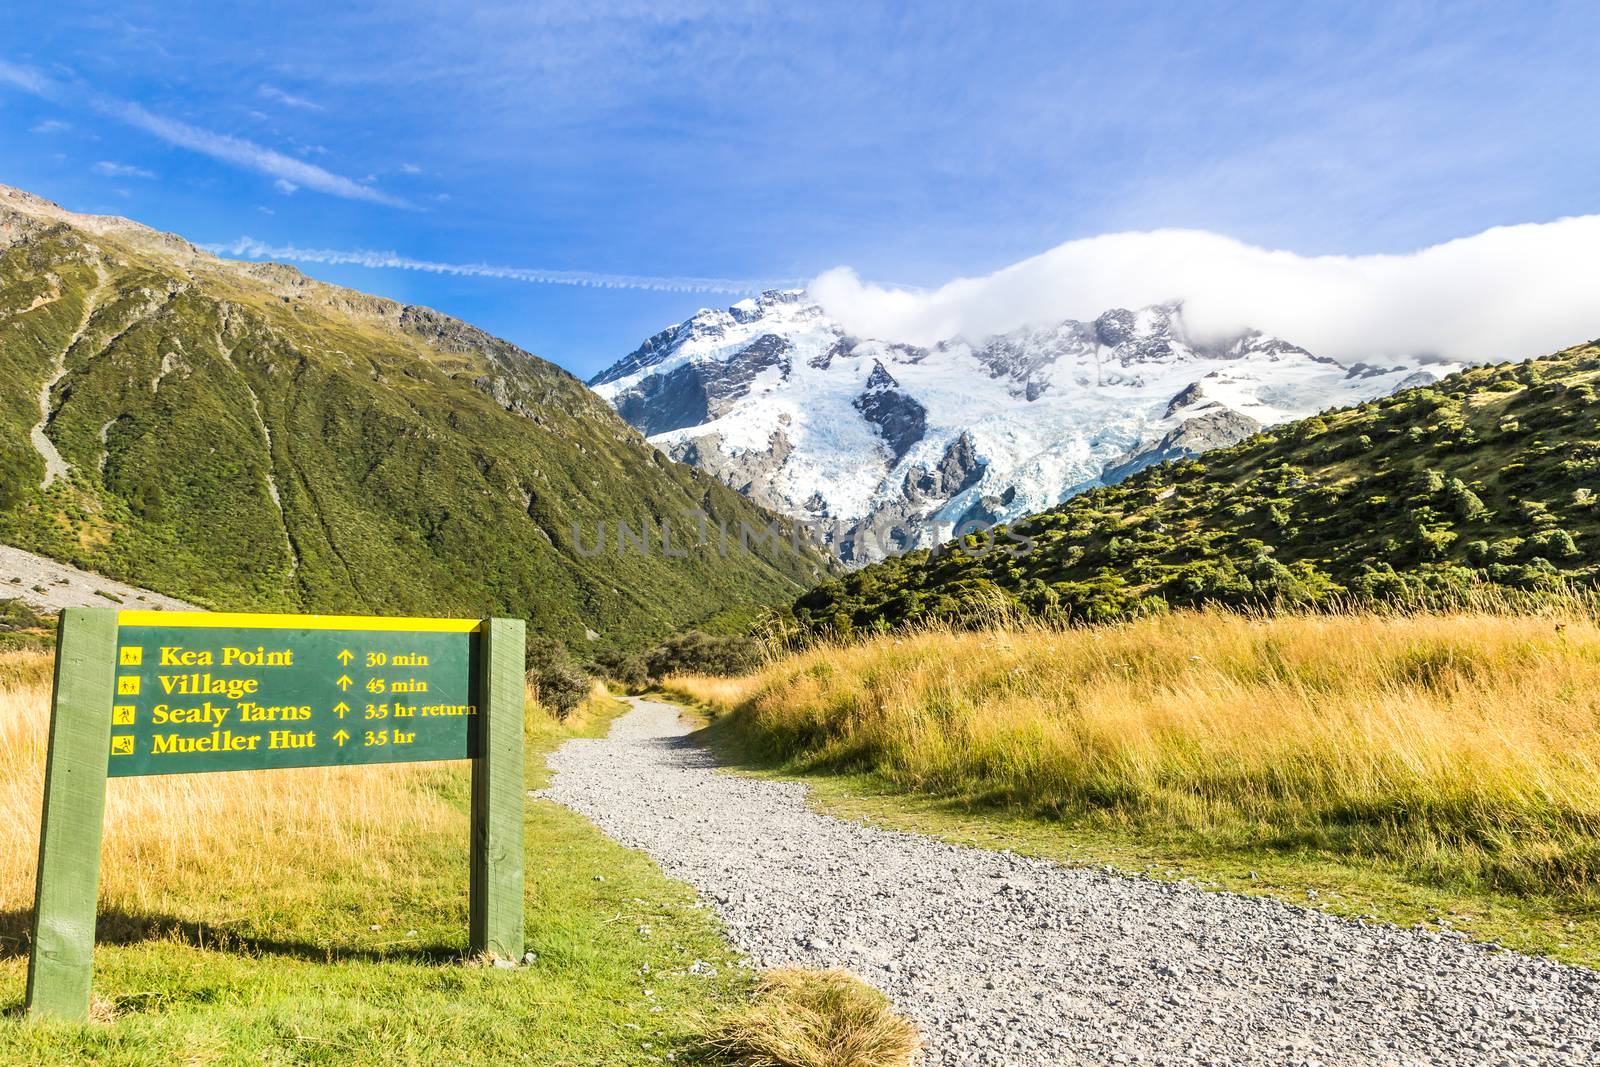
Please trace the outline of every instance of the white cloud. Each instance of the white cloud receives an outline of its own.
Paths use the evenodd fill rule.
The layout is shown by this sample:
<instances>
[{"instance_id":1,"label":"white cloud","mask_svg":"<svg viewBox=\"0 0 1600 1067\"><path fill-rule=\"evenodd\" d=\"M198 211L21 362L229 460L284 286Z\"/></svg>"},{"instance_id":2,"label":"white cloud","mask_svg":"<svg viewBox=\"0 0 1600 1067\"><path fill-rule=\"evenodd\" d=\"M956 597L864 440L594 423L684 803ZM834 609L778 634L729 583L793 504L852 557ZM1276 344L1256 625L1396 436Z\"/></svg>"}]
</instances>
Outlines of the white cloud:
<instances>
[{"instance_id":1,"label":"white cloud","mask_svg":"<svg viewBox=\"0 0 1600 1067\"><path fill-rule=\"evenodd\" d=\"M858 335L923 344L958 335L976 338L1026 325L1095 317L1110 308L1183 300L1187 322L1198 334L1215 336L1250 327L1283 337L1316 353L1348 360L1409 354L1457 360L1496 360L1539 355L1600 336L1600 214L1537 224L1505 226L1401 255L1311 256L1256 247L1214 233L1186 230L1115 233L1072 241L984 277L957 279L927 292L864 283L851 268L835 268L811 282L811 291L833 317Z\"/></svg>"},{"instance_id":2,"label":"white cloud","mask_svg":"<svg viewBox=\"0 0 1600 1067\"><path fill-rule=\"evenodd\" d=\"M400 168L403 173L415 175L422 173L423 169L421 166L408 162L403 162Z\"/></svg>"},{"instance_id":3,"label":"white cloud","mask_svg":"<svg viewBox=\"0 0 1600 1067\"><path fill-rule=\"evenodd\" d=\"M202 247L216 254L232 257L409 270L436 274L504 279L539 284L678 292L706 292L746 294L777 286L795 283L793 279L770 281L673 276L649 276L476 264L456 264L422 260L382 251L312 249L293 246L273 246L246 236L228 244L207 244Z\"/></svg>"},{"instance_id":4,"label":"white cloud","mask_svg":"<svg viewBox=\"0 0 1600 1067\"><path fill-rule=\"evenodd\" d=\"M52 97L53 87L49 79L34 69L0 60L0 81L7 82L33 95L44 97Z\"/></svg>"},{"instance_id":5,"label":"white cloud","mask_svg":"<svg viewBox=\"0 0 1600 1067\"><path fill-rule=\"evenodd\" d=\"M102 111L176 146L192 150L229 164L260 172L295 185L331 195L408 209L412 204L403 199L245 139L215 132L151 113L139 104L102 100L97 105Z\"/></svg>"},{"instance_id":6,"label":"white cloud","mask_svg":"<svg viewBox=\"0 0 1600 1067\"><path fill-rule=\"evenodd\" d=\"M100 161L93 164L92 168L95 173L109 177L124 178L156 179L157 175L150 170L137 166L110 161Z\"/></svg>"},{"instance_id":7,"label":"white cloud","mask_svg":"<svg viewBox=\"0 0 1600 1067\"><path fill-rule=\"evenodd\" d=\"M275 179L273 184L275 189L284 195L292 195L298 191L298 186L293 183L283 178Z\"/></svg>"},{"instance_id":8,"label":"white cloud","mask_svg":"<svg viewBox=\"0 0 1600 1067\"><path fill-rule=\"evenodd\" d=\"M31 127L30 132L37 134L51 134L65 131L71 129L71 124L65 121L56 119L46 119Z\"/></svg>"},{"instance_id":9,"label":"white cloud","mask_svg":"<svg viewBox=\"0 0 1600 1067\"><path fill-rule=\"evenodd\" d=\"M230 165L257 172L325 194L400 208L415 208L409 201L240 137L216 132L152 113L138 103L118 100L92 91L78 83L59 83L35 70L0 60L0 80L35 96L54 101L68 98L79 100L100 113L144 131L172 145L194 151Z\"/></svg>"},{"instance_id":10,"label":"white cloud","mask_svg":"<svg viewBox=\"0 0 1600 1067\"><path fill-rule=\"evenodd\" d=\"M301 96L290 93L270 84L261 84L258 89L258 95L266 99L272 100L286 106L299 109L320 111L325 110L321 104Z\"/></svg>"}]
</instances>

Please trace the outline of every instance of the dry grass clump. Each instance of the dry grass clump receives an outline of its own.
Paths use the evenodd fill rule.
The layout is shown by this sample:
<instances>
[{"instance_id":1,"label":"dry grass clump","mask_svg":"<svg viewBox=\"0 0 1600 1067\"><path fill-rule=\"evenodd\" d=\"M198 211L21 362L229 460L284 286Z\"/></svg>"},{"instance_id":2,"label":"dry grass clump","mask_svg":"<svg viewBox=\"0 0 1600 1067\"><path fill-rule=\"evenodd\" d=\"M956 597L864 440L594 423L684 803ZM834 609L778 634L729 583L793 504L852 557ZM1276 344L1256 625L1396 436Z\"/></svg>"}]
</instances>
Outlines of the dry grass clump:
<instances>
[{"instance_id":1,"label":"dry grass clump","mask_svg":"<svg viewBox=\"0 0 1600 1067\"><path fill-rule=\"evenodd\" d=\"M841 969L819 972L796 969L780 969L764 973L749 1004L717 1021L697 1051L706 1062L733 1067L906 1067L913 1062L921 1043L916 1026L894 1012L884 995Z\"/></svg>"},{"instance_id":2,"label":"dry grass clump","mask_svg":"<svg viewBox=\"0 0 1600 1067\"><path fill-rule=\"evenodd\" d=\"M0 655L0 688L15 688L42 684L47 686L52 682L53 668L53 656L33 651L2 651Z\"/></svg>"},{"instance_id":3,"label":"dry grass clump","mask_svg":"<svg viewBox=\"0 0 1600 1067\"><path fill-rule=\"evenodd\" d=\"M732 713L723 725L758 754L810 766L875 771L903 789L1014 806L1045 815L1086 815L1121 825L1200 834L1216 844L1319 848L1346 855L1381 855L1438 879L1461 879L1510 891L1600 896L1600 629L1586 613L1517 617L1500 614L1247 616L1189 611L1094 629L998 628L981 632L929 632L805 650L740 679L681 677L671 683L680 692Z\"/></svg>"}]
</instances>

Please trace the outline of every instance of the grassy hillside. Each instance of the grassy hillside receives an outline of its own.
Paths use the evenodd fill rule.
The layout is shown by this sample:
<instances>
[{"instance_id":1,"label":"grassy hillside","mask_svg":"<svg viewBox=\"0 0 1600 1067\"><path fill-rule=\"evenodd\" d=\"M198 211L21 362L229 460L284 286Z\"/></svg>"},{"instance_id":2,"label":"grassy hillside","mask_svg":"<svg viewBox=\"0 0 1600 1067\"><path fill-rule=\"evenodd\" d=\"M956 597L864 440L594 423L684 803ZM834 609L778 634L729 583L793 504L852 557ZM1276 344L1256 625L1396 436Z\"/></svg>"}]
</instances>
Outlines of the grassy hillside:
<instances>
[{"instance_id":1,"label":"grassy hillside","mask_svg":"<svg viewBox=\"0 0 1600 1067\"><path fill-rule=\"evenodd\" d=\"M683 534L697 509L715 523L765 525L771 516L710 478L665 459L576 379L550 364L438 313L312 282L288 267L228 263L125 220L71 215L42 200L0 186L0 540L197 603L243 609L527 616L536 629L578 645L595 630L601 645L628 645L706 620L740 620L756 604L790 600L820 575L820 558L779 547L721 557L709 546L676 558L616 554L614 533L602 555L584 556L574 545L574 522L592 546L597 524L674 522ZM63 475L49 478L51 450L67 465Z\"/></svg>"},{"instance_id":2,"label":"grassy hillside","mask_svg":"<svg viewBox=\"0 0 1600 1067\"><path fill-rule=\"evenodd\" d=\"M1115 486L1093 490L994 534L976 534L939 552L917 551L829 582L800 598L792 611L802 632L841 634L923 620L991 619L997 612L1052 619L1095 620L1198 604L1324 604L1341 601L1448 600L1485 589L1515 597L1593 583L1600 568L1600 404L1595 401L1600 349L1589 344L1542 359L1472 369L1423 388L1293 423L1196 459L1154 466Z\"/></svg>"},{"instance_id":3,"label":"grassy hillside","mask_svg":"<svg viewBox=\"0 0 1600 1067\"><path fill-rule=\"evenodd\" d=\"M1357 914L1408 922L1427 919L1590 964L1600 961L1600 634L1593 602L1574 602L1545 615L1290 613L1268 618L1221 610L1172 612L1113 626L926 631L811 648L739 678L681 677L667 684L720 713L713 733L747 755L792 770L861 776L811 779L843 812L986 844L1175 873Z\"/></svg>"}]
</instances>

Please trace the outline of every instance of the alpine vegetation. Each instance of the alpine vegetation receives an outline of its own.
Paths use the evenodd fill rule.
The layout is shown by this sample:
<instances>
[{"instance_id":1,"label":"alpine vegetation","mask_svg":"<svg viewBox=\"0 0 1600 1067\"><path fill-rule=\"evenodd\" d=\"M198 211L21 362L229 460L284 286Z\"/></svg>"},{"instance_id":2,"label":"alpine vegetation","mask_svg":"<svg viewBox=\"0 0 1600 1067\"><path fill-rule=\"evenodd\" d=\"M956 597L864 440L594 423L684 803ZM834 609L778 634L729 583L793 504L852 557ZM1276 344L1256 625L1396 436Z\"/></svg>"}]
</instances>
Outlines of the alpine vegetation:
<instances>
[{"instance_id":1,"label":"alpine vegetation","mask_svg":"<svg viewBox=\"0 0 1600 1067\"><path fill-rule=\"evenodd\" d=\"M791 620L801 633L842 635L925 621L982 621L996 614L1079 622L1130 617L1181 605L1302 606L1444 604L1489 601L1512 607L1593 585L1600 574L1600 507L1596 507L1595 476L1600 469L1600 406L1596 400L1600 348L1589 344L1536 360L1472 368L1431 384L1257 433L1238 445L1148 468L1117 485L1099 488L997 530L977 532L935 551L915 551L820 585L795 602ZM1022 555L1003 550L1022 537L1032 548Z\"/></svg>"}]
</instances>

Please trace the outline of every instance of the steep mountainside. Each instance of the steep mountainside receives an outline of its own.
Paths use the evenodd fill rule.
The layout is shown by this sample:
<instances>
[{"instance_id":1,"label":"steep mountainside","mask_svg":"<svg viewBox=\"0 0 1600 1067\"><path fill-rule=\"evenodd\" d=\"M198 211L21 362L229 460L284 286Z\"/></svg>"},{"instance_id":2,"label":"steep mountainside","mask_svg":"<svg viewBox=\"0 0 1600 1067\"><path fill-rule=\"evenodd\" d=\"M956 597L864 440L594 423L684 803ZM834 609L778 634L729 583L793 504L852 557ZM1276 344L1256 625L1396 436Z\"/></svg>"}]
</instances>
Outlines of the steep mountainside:
<instances>
[{"instance_id":1,"label":"steep mountainside","mask_svg":"<svg viewBox=\"0 0 1600 1067\"><path fill-rule=\"evenodd\" d=\"M1389 397L1296 422L1207 455L1151 467L1114 486L1091 490L1054 509L934 552L917 551L823 584L798 600L793 613L802 631L843 633L924 620L983 617L1002 606L1044 618L1102 619L1175 605L1321 603L1340 597L1376 600L1446 598L1471 589L1534 591L1594 585L1600 574L1600 348L1590 344L1538 360L1476 368Z\"/></svg>"},{"instance_id":2,"label":"steep mountainside","mask_svg":"<svg viewBox=\"0 0 1600 1067\"><path fill-rule=\"evenodd\" d=\"M722 311L710 309L660 333L589 383L670 455L700 466L756 500L815 525L848 561L873 560L913 546L938 544L966 524L1011 519L1055 504L1075 492L1116 481L1155 461L1233 443L1260 428L1434 379L1416 364L1346 366L1258 332L1207 341L1191 336L1179 305L1108 311L1093 322L1067 321L1046 329L1025 329L975 342L958 338L924 349L851 337L802 292L773 292Z\"/></svg>"},{"instance_id":3,"label":"steep mountainside","mask_svg":"<svg viewBox=\"0 0 1600 1067\"><path fill-rule=\"evenodd\" d=\"M312 281L287 266L222 262L181 240L122 219L74 215L26 193L0 186L0 540L180 598L229 608L439 614L514 613L565 641L623 644L793 596L819 576L820 558L777 545L720 556L712 543L673 557L616 552L615 522L692 525L698 510L716 522L764 527L772 516L702 473L669 461L567 372L444 315ZM614 534L602 554L592 554L599 523Z\"/></svg>"}]
</instances>

